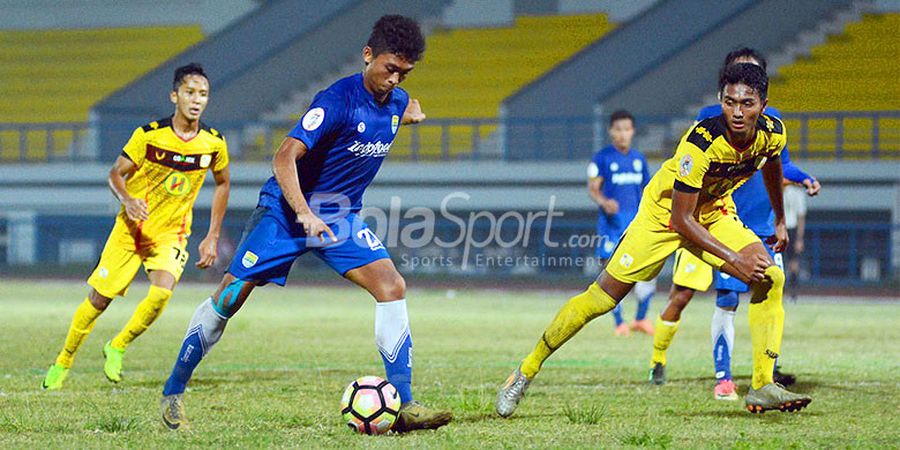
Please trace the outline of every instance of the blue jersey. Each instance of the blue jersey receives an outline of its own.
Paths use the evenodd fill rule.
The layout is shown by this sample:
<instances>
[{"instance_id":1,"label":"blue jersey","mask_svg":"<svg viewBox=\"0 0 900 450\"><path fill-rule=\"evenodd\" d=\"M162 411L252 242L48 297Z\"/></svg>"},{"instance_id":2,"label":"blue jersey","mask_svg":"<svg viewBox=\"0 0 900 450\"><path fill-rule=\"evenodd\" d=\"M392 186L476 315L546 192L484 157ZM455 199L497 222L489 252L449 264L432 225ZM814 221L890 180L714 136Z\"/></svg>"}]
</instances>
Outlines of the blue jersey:
<instances>
[{"instance_id":1,"label":"blue jersey","mask_svg":"<svg viewBox=\"0 0 900 450\"><path fill-rule=\"evenodd\" d=\"M757 236L766 237L774 235L774 214L760 170L752 176L739 188L732 194L737 208L738 215L744 224L754 232ZM787 145L781 153L784 177L790 181L801 184L804 180L812 180L814 179L791 162ZM723 112L720 104L703 107L697 117L697 121L721 115ZM774 108L766 107L764 113L780 119L781 113Z\"/></svg>"},{"instance_id":2,"label":"blue jersey","mask_svg":"<svg viewBox=\"0 0 900 450\"><path fill-rule=\"evenodd\" d=\"M589 178L603 177L602 191L603 195L618 202L619 206L619 213L608 215L601 209L598 215L597 233L601 236L607 236L605 247L613 247L637 213L642 193L650 178L646 159L638 150L630 149L626 154L619 151L612 144L595 153L589 166L588 173Z\"/></svg>"},{"instance_id":3,"label":"blue jersey","mask_svg":"<svg viewBox=\"0 0 900 450\"><path fill-rule=\"evenodd\" d=\"M321 216L344 215L358 212L361 208L364 191L373 180L388 153L399 128L401 119L409 100L408 93L396 87L382 105L364 87L362 73L341 79L317 94L307 112L287 135L304 143L309 151L297 162L300 187L313 212ZM288 206L273 175L261 189L259 205L293 215L293 211Z\"/></svg>"}]
</instances>

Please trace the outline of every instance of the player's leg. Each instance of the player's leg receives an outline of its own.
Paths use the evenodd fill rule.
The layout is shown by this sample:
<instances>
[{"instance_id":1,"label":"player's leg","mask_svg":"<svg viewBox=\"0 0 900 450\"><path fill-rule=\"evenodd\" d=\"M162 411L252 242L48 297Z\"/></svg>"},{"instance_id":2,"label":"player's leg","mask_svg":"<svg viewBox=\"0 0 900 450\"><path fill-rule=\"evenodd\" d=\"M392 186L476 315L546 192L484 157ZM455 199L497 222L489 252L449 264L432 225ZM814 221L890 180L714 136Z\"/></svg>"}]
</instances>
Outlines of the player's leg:
<instances>
[{"instance_id":1,"label":"player's leg","mask_svg":"<svg viewBox=\"0 0 900 450\"><path fill-rule=\"evenodd\" d=\"M532 380L540 370L545 360L593 319L610 311L628 294L636 282L650 280L657 276L667 257L677 249L681 241L676 233L656 227L653 221L637 216L623 237L603 272L585 291L569 299L545 330L533 350L500 388L495 405L496 412L503 417L509 417L515 410Z\"/></svg>"},{"instance_id":2,"label":"player's leg","mask_svg":"<svg viewBox=\"0 0 900 450\"><path fill-rule=\"evenodd\" d=\"M712 268L686 249L680 249L675 252L675 265L673 271L673 284L669 296L669 301L664 309L657 318L650 364L649 381L654 384L660 385L666 382L665 368L667 361L667 351L671 344L678 329L681 315L696 291L705 291L712 282Z\"/></svg>"},{"instance_id":3,"label":"player's leg","mask_svg":"<svg viewBox=\"0 0 900 450\"><path fill-rule=\"evenodd\" d=\"M185 246L179 243L174 243L169 245L163 244L151 249L144 262L151 285L146 295L138 305L132 316L121 331L111 340L105 344L103 353L105 358L104 372L108 380L116 383L121 381L122 377L121 373L125 350L137 337L144 333L163 312L182 273L189 256Z\"/></svg>"},{"instance_id":4,"label":"player's leg","mask_svg":"<svg viewBox=\"0 0 900 450\"><path fill-rule=\"evenodd\" d=\"M717 278L717 297L711 324L712 351L717 382L714 391L714 398L720 400L738 400L738 396L731 372L731 358L733 354L734 338L734 316L739 303L739 292L721 282L723 275L739 283L741 282L726 274L718 273Z\"/></svg>"},{"instance_id":5,"label":"player's leg","mask_svg":"<svg viewBox=\"0 0 900 450\"><path fill-rule=\"evenodd\" d=\"M101 255L100 260L87 282L93 289L77 308L70 324L63 348L59 353L54 364L50 366L42 385L44 389L60 389L73 363L75 355L93 328L97 319L108 306L113 297L125 294L140 265L140 259L138 255L119 244L117 227L112 231Z\"/></svg>"},{"instance_id":6,"label":"player's leg","mask_svg":"<svg viewBox=\"0 0 900 450\"><path fill-rule=\"evenodd\" d=\"M739 249L741 255L748 258L761 256L770 260L771 264L765 271L766 278L761 282L752 283L730 265L710 254L703 252L701 256L711 264L749 284L751 295L749 310L749 321L751 330L753 370L752 387L745 400L748 408L751 412L762 412L766 410L777 409L784 411L795 411L804 407L812 400L807 396L794 394L773 382L773 374L776 360L780 351L784 322L784 312L782 300L785 278L783 270L775 264L762 242L733 215L723 216L709 224L709 232L726 245L733 249Z\"/></svg>"},{"instance_id":7,"label":"player's leg","mask_svg":"<svg viewBox=\"0 0 900 450\"><path fill-rule=\"evenodd\" d=\"M614 321L614 334L617 336L629 336L631 331L627 324L626 324L622 314L622 306L620 302L612 309L612 314Z\"/></svg>"},{"instance_id":8,"label":"player's leg","mask_svg":"<svg viewBox=\"0 0 900 450\"><path fill-rule=\"evenodd\" d=\"M638 302L637 309L635 316L635 320L630 325L630 330L641 332L648 335L654 335L655 330L650 321L646 318L649 311L651 301L656 291L656 279L639 282L635 284L634 292Z\"/></svg>"}]
</instances>

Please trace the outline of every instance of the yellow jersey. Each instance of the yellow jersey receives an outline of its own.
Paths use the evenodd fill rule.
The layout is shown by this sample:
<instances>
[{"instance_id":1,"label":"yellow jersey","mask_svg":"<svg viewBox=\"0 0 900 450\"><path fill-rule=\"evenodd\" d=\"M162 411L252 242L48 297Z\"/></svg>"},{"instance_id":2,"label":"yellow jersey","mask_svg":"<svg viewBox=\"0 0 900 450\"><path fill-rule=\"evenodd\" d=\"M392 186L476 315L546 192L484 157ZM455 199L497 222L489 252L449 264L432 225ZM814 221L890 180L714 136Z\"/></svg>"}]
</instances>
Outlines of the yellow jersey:
<instances>
[{"instance_id":1,"label":"yellow jersey","mask_svg":"<svg viewBox=\"0 0 900 450\"><path fill-rule=\"evenodd\" d=\"M738 149L726 140L727 125L723 114L696 123L681 139L674 156L666 161L650 181L644 192L641 206L659 223L669 225L671 221L672 191L676 188L688 192L700 192L694 215L701 223L705 223L710 213L726 208L734 210L731 194L769 160L779 157L786 143L786 132L783 123L777 118L762 113L755 125L755 139L746 149Z\"/></svg>"},{"instance_id":2,"label":"yellow jersey","mask_svg":"<svg viewBox=\"0 0 900 450\"><path fill-rule=\"evenodd\" d=\"M174 242L184 243L191 230L193 205L209 168L216 172L226 168L229 163L226 141L222 134L201 122L198 134L190 140L183 140L174 132L171 117L155 121L136 129L121 153L138 167L136 172L125 181L128 194L136 198L142 198L147 202L149 217L146 221L134 222L128 218L123 204L116 220L126 226L130 236L123 238L132 242L136 251L163 242Z\"/></svg>"}]
</instances>

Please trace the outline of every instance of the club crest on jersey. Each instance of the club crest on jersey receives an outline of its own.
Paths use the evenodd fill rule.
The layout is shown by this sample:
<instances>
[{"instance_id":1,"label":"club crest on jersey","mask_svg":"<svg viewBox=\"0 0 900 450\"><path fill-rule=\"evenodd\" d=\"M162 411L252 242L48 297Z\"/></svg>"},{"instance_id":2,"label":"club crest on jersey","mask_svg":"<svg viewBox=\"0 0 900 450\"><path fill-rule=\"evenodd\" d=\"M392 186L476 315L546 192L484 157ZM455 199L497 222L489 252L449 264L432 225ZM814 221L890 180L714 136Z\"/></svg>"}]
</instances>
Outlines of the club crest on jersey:
<instances>
[{"instance_id":1,"label":"club crest on jersey","mask_svg":"<svg viewBox=\"0 0 900 450\"><path fill-rule=\"evenodd\" d=\"M398 130L400 123L400 117L397 115L393 115L391 121L391 127L392 133L396 134Z\"/></svg>"},{"instance_id":2,"label":"club crest on jersey","mask_svg":"<svg viewBox=\"0 0 900 450\"><path fill-rule=\"evenodd\" d=\"M609 167L611 172L612 170L613 172L618 171L619 167L618 163L615 162L611 163Z\"/></svg>"},{"instance_id":3,"label":"club crest on jersey","mask_svg":"<svg viewBox=\"0 0 900 450\"><path fill-rule=\"evenodd\" d=\"M302 127L307 131L313 131L320 127L324 121L325 115L325 110L319 106L315 108L311 109L303 116L302 121Z\"/></svg>"},{"instance_id":4,"label":"club crest on jersey","mask_svg":"<svg viewBox=\"0 0 900 450\"><path fill-rule=\"evenodd\" d=\"M641 172L643 168L643 164L641 160L636 159L634 160L633 161L633 167L634 171L639 172Z\"/></svg>"},{"instance_id":5,"label":"club crest on jersey","mask_svg":"<svg viewBox=\"0 0 900 450\"><path fill-rule=\"evenodd\" d=\"M250 251L246 251L241 260L242 266L248 269L252 267L257 263L258 259L257 255Z\"/></svg>"},{"instance_id":6,"label":"club crest on jersey","mask_svg":"<svg viewBox=\"0 0 900 450\"><path fill-rule=\"evenodd\" d=\"M183 173L175 172L170 175L164 182L164 187L169 194L176 196L180 196L184 195L190 191L190 181Z\"/></svg>"},{"instance_id":7,"label":"club crest on jersey","mask_svg":"<svg viewBox=\"0 0 900 450\"><path fill-rule=\"evenodd\" d=\"M208 154L205 154L200 157L200 167L203 168L208 168L210 165L212 160L212 156Z\"/></svg>"},{"instance_id":8,"label":"club crest on jersey","mask_svg":"<svg viewBox=\"0 0 900 450\"><path fill-rule=\"evenodd\" d=\"M687 177L691 173L693 166L693 159L689 154L685 154L681 159L679 163L679 174L683 177Z\"/></svg>"}]
</instances>

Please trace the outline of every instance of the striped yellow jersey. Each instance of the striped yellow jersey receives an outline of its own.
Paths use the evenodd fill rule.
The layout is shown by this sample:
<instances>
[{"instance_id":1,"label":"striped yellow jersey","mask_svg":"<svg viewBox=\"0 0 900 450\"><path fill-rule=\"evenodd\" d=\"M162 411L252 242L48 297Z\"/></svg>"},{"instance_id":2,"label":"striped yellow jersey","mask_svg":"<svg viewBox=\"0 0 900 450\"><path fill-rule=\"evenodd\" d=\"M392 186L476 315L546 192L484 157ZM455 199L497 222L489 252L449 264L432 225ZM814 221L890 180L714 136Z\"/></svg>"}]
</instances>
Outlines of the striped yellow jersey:
<instances>
[{"instance_id":1,"label":"striped yellow jersey","mask_svg":"<svg viewBox=\"0 0 900 450\"><path fill-rule=\"evenodd\" d=\"M174 132L171 117L155 121L136 129L121 153L137 166L137 170L126 182L127 191L132 197L145 199L148 206L149 218L145 221L133 222L127 216L123 205L116 219L125 224L136 249L152 246L160 242L183 242L190 235L192 219L192 208L209 168L216 172L225 169L229 163L226 141L223 135L216 130L201 123L199 133L191 140L183 140Z\"/></svg>"}]
</instances>

